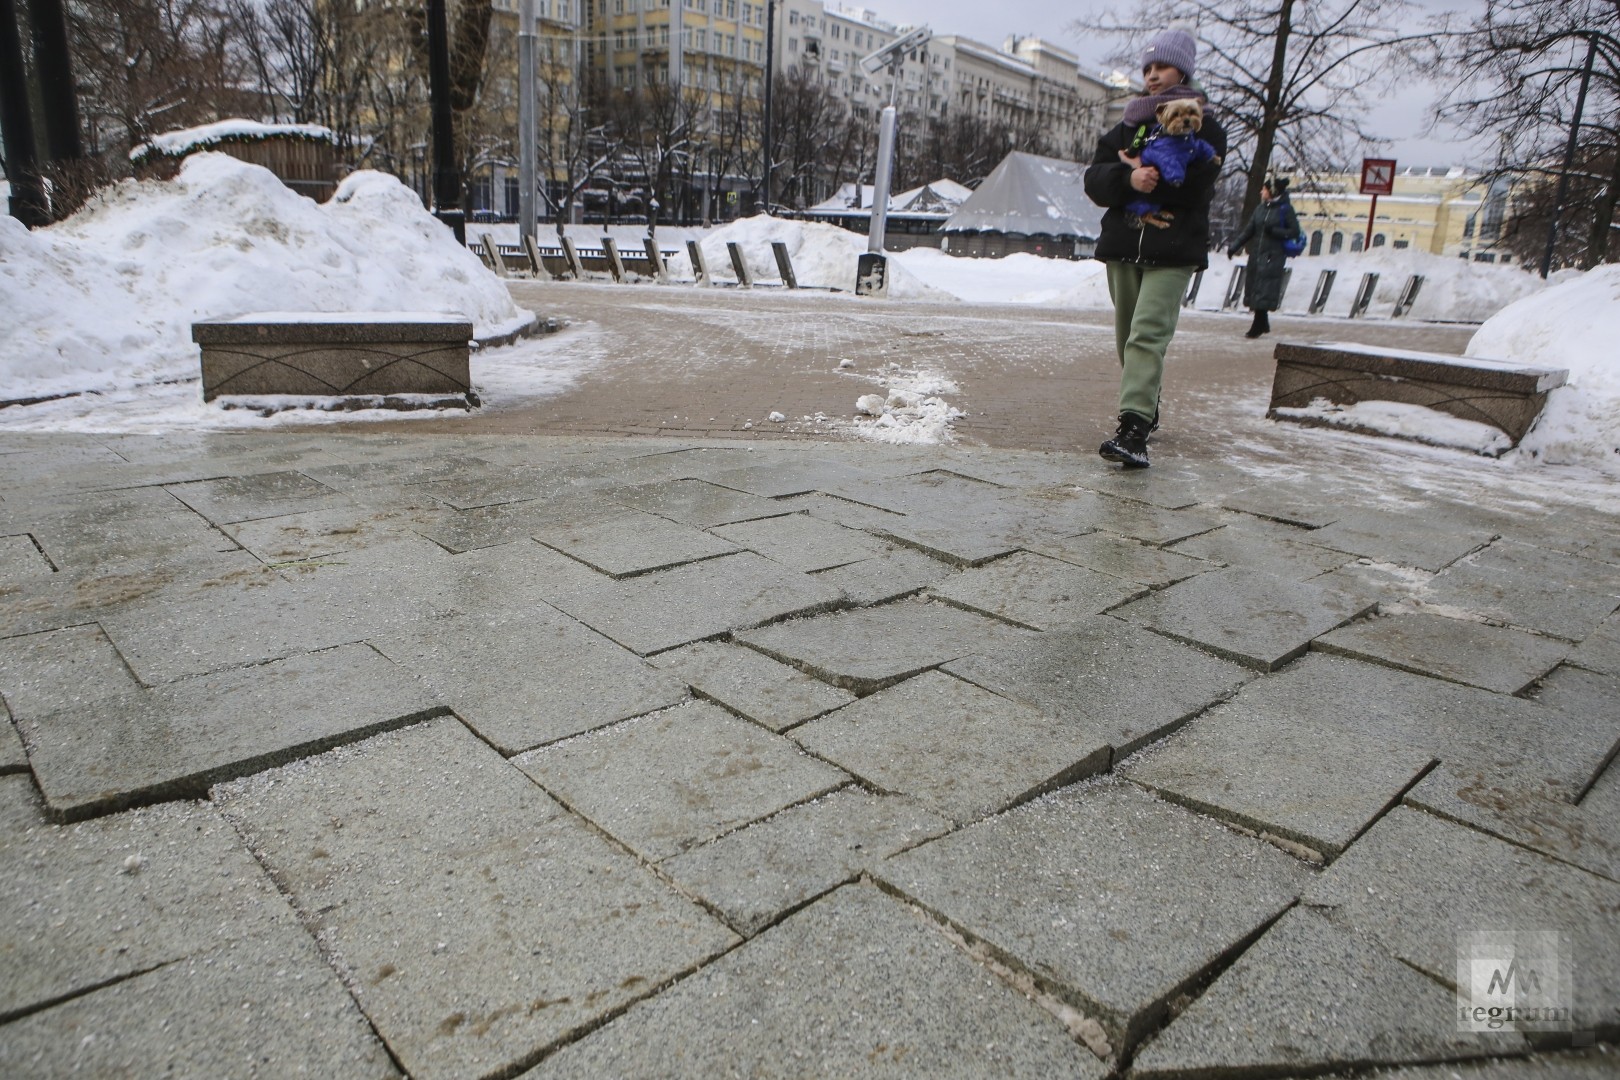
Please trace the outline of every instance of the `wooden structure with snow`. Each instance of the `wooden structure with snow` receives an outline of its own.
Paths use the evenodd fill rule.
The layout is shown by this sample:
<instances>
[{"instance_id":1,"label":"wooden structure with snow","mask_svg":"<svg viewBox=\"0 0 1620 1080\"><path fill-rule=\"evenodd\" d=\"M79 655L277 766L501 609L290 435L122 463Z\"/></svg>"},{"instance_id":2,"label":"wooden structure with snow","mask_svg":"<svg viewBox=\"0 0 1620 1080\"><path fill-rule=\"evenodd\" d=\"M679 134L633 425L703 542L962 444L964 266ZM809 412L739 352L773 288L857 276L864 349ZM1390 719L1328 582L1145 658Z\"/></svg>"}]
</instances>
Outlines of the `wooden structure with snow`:
<instances>
[{"instance_id":1,"label":"wooden structure with snow","mask_svg":"<svg viewBox=\"0 0 1620 1080\"><path fill-rule=\"evenodd\" d=\"M1339 405L1353 405L1366 400L1418 405L1502 430L1516 446L1542 411L1549 392L1567 382L1568 370L1529 366L1507 361L1376 347L1355 343L1322 342L1303 344L1283 342L1275 347L1276 369L1268 416L1275 419L1306 419L1278 412L1305 409L1320 399Z\"/></svg>"}]
</instances>

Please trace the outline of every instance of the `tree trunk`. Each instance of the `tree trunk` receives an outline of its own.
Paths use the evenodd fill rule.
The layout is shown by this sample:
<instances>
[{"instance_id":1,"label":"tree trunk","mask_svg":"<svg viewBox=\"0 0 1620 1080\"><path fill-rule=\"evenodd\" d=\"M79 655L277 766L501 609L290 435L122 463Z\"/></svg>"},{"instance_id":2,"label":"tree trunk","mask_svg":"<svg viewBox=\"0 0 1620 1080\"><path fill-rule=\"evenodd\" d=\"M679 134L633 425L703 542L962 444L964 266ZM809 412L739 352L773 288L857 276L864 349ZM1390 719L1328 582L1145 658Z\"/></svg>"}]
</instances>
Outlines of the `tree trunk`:
<instances>
[{"instance_id":1,"label":"tree trunk","mask_svg":"<svg viewBox=\"0 0 1620 1080\"><path fill-rule=\"evenodd\" d=\"M1288 56L1288 44L1292 29L1291 18L1295 0L1282 0L1279 11L1271 65L1266 85L1260 126L1256 134L1256 143L1245 193L1242 221L1249 220L1260 201L1259 193L1270 167L1277 132L1282 118L1282 93Z\"/></svg>"},{"instance_id":2,"label":"tree trunk","mask_svg":"<svg viewBox=\"0 0 1620 1080\"><path fill-rule=\"evenodd\" d=\"M1611 232L1617 201L1620 196L1620 139L1614 149L1610 174L1603 191L1596 201L1591 228L1581 263L1582 269L1589 269L1608 261Z\"/></svg>"}]
</instances>

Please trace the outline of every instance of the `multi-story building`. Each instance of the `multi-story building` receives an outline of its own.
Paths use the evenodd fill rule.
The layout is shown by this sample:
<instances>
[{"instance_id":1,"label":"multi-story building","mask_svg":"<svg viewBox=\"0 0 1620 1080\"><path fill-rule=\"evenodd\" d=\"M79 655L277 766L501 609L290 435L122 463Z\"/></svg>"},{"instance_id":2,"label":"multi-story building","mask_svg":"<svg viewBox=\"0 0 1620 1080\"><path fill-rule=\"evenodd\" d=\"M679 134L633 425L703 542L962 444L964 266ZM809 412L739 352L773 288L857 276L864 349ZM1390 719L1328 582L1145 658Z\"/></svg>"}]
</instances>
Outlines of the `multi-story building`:
<instances>
[{"instance_id":1,"label":"multi-story building","mask_svg":"<svg viewBox=\"0 0 1620 1080\"><path fill-rule=\"evenodd\" d=\"M1511 262L1511 252L1497 247L1512 197L1507 183L1488 184L1478 175L1464 169L1416 167L1397 171L1393 194L1379 197L1371 227L1371 246L1411 249L1487 262ZM1368 233L1371 196L1359 194L1359 174L1343 173L1298 180L1290 197L1309 242L1309 254L1332 254L1344 250L1361 252Z\"/></svg>"},{"instance_id":2,"label":"multi-story building","mask_svg":"<svg viewBox=\"0 0 1620 1080\"><path fill-rule=\"evenodd\" d=\"M608 90L623 90L679 83L684 89L713 97L738 93L759 95L765 60L765 0L676 0L680 14L672 19L672 0L583 0L588 6L592 70ZM672 27L683 28L672 52Z\"/></svg>"}]
</instances>

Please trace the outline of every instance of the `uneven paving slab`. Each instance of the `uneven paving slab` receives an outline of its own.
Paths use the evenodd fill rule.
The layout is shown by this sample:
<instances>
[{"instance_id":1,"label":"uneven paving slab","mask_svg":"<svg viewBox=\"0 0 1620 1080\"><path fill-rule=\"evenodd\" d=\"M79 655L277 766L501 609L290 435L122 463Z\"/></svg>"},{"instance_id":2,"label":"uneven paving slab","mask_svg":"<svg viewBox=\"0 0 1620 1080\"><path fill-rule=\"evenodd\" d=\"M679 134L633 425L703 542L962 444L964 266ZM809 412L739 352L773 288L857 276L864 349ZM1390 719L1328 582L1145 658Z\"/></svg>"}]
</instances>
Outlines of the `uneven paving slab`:
<instances>
[{"instance_id":1,"label":"uneven paving slab","mask_svg":"<svg viewBox=\"0 0 1620 1080\"><path fill-rule=\"evenodd\" d=\"M1455 984L1459 965L1459 935L1480 931L1552 931L1565 935L1574 964L1571 1015L1574 1030L1594 1032L1602 1040L1620 1035L1620 939L1613 930L1620 913L1620 884L1405 806L1390 812L1305 891L1304 903L1324 909L1337 923L1370 936L1393 955L1442 982Z\"/></svg>"},{"instance_id":2,"label":"uneven paving slab","mask_svg":"<svg viewBox=\"0 0 1620 1080\"><path fill-rule=\"evenodd\" d=\"M984 520L998 509L1000 499L1008 493L1008 489L944 469L936 468L876 481L853 477L820 488L823 493L903 515L955 516L966 522Z\"/></svg>"},{"instance_id":3,"label":"uneven paving slab","mask_svg":"<svg viewBox=\"0 0 1620 1080\"><path fill-rule=\"evenodd\" d=\"M451 479L490 476L505 470L480 457L468 454L421 454L412 450L408 456L376 461L376 447L364 447L355 449L367 459L351 463L302 467L299 471L333 489L350 493L381 486L422 484Z\"/></svg>"},{"instance_id":4,"label":"uneven paving slab","mask_svg":"<svg viewBox=\"0 0 1620 1080\"><path fill-rule=\"evenodd\" d=\"M492 470L486 475L461 476L417 485L421 493L457 510L468 510L504 504L549 499L569 492L570 485L576 483L577 473L547 465L539 466L519 466Z\"/></svg>"},{"instance_id":5,"label":"uneven paving slab","mask_svg":"<svg viewBox=\"0 0 1620 1080\"><path fill-rule=\"evenodd\" d=\"M1290 581L1257 571L1231 568L1192 577L1116 610L1114 614L1172 637L1197 645L1261 671L1273 671L1305 651L1312 639L1366 612L1372 606L1356 598L1309 583Z\"/></svg>"},{"instance_id":6,"label":"uneven paving slab","mask_svg":"<svg viewBox=\"0 0 1620 1080\"><path fill-rule=\"evenodd\" d=\"M533 532L534 540L577 559L594 569L616 578L667 568L739 551L739 547L716 535L655 515L635 510L581 518L543 527Z\"/></svg>"},{"instance_id":7,"label":"uneven paving slab","mask_svg":"<svg viewBox=\"0 0 1620 1080\"><path fill-rule=\"evenodd\" d=\"M420 623L405 632L374 637L369 643L404 670L420 677L441 702L502 754L508 755L677 703L686 697L685 684L648 666L641 658L552 608L534 607L516 616L465 614Z\"/></svg>"},{"instance_id":8,"label":"uneven paving slab","mask_svg":"<svg viewBox=\"0 0 1620 1080\"><path fill-rule=\"evenodd\" d=\"M19 534L0 537L0 586L7 586L34 579L47 579L56 571L35 543L31 535Z\"/></svg>"},{"instance_id":9,"label":"uneven paving slab","mask_svg":"<svg viewBox=\"0 0 1620 1080\"><path fill-rule=\"evenodd\" d=\"M92 623L44 633L0 639L0 696L14 719L37 716L138 689L139 685L100 627Z\"/></svg>"},{"instance_id":10,"label":"uneven paving slab","mask_svg":"<svg viewBox=\"0 0 1620 1080\"><path fill-rule=\"evenodd\" d=\"M272 517L292 513L302 513L346 503L349 499L344 494L297 471L284 471L225 477L167 486L165 490L210 521L220 524Z\"/></svg>"},{"instance_id":11,"label":"uneven paving slab","mask_svg":"<svg viewBox=\"0 0 1620 1080\"><path fill-rule=\"evenodd\" d=\"M880 790L911 796L959 824L977 820L1061 785L1107 770L1111 759L1108 744L1091 733L1054 723L1048 715L939 672L927 672L795 729L793 737L813 753L834 762Z\"/></svg>"},{"instance_id":12,"label":"uneven paving slab","mask_svg":"<svg viewBox=\"0 0 1620 1080\"><path fill-rule=\"evenodd\" d=\"M1570 654L1571 662L1590 670L1611 675L1620 675L1620 612L1607 619L1581 641L1580 645Z\"/></svg>"},{"instance_id":13,"label":"uneven paving slab","mask_svg":"<svg viewBox=\"0 0 1620 1080\"><path fill-rule=\"evenodd\" d=\"M955 575L930 589L930 595L964 609L999 618L1030 629L1047 630L1068 626L1132 599L1145 595L1147 589L1113 576L1031 553L1019 553Z\"/></svg>"},{"instance_id":14,"label":"uneven paving slab","mask_svg":"<svg viewBox=\"0 0 1620 1080\"><path fill-rule=\"evenodd\" d=\"M0 1071L12 1076L161 1076L202 1080L230 1076L398 1077L387 1052L310 938L297 927L286 927L192 955L5 1025L0 1041Z\"/></svg>"},{"instance_id":15,"label":"uneven paving slab","mask_svg":"<svg viewBox=\"0 0 1620 1080\"><path fill-rule=\"evenodd\" d=\"M54 816L76 818L142 802L195 795L219 780L243 775L429 716L444 708L413 674L390 663L367 645L351 645L248 668L227 671L71 706L21 721L32 767Z\"/></svg>"},{"instance_id":16,"label":"uneven paving slab","mask_svg":"<svg viewBox=\"0 0 1620 1080\"><path fill-rule=\"evenodd\" d=\"M830 485L858 484L867 480L876 481L889 475L880 466L875 469L847 462L818 458L795 458L754 465L703 472L702 478L716 485L762 497L774 499L817 492Z\"/></svg>"},{"instance_id":17,"label":"uneven paving slab","mask_svg":"<svg viewBox=\"0 0 1620 1080\"><path fill-rule=\"evenodd\" d=\"M613 489L607 492L613 500L630 507L696 527L702 528L781 515L788 512L776 501L721 487L699 480L675 480L667 482Z\"/></svg>"},{"instance_id":18,"label":"uneven paving slab","mask_svg":"<svg viewBox=\"0 0 1620 1080\"><path fill-rule=\"evenodd\" d=\"M414 529L430 526L450 513L440 508L434 512L404 507L346 505L337 507L230 524L220 527L225 534L269 564L347 553L408 538L414 539Z\"/></svg>"},{"instance_id":19,"label":"uneven paving slab","mask_svg":"<svg viewBox=\"0 0 1620 1080\"><path fill-rule=\"evenodd\" d=\"M1222 522L1217 515L1198 509L1172 510L1127 498L1081 491L1068 505L1068 521L1075 525L1070 535L1086 529L1095 529L1157 545L1167 545L1217 528Z\"/></svg>"},{"instance_id":20,"label":"uneven paving slab","mask_svg":"<svg viewBox=\"0 0 1620 1080\"><path fill-rule=\"evenodd\" d=\"M292 912L226 821L206 804L174 803L65 827L43 826L0 833L0 925L5 927L5 978L0 980L0 1019L6 1019L238 939L297 925ZM13 803L21 801L26 781L6 777Z\"/></svg>"},{"instance_id":21,"label":"uneven paving slab","mask_svg":"<svg viewBox=\"0 0 1620 1080\"><path fill-rule=\"evenodd\" d=\"M781 623L736 635L739 642L807 671L829 683L867 694L959 657L1025 638L1030 632L939 603L906 600L876 608L854 610Z\"/></svg>"},{"instance_id":22,"label":"uneven paving slab","mask_svg":"<svg viewBox=\"0 0 1620 1080\"><path fill-rule=\"evenodd\" d=\"M787 512L804 512L815 518L835 523L849 528L879 532L888 526L904 519L905 514L879 508L846 498L819 493L807 495L786 497L775 500Z\"/></svg>"},{"instance_id":23,"label":"uneven paving slab","mask_svg":"<svg viewBox=\"0 0 1620 1080\"><path fill-rule=\"evenodd\" d=\"M1298 485L1272 481L1264 484L1235 491L1219 501L1223 508L1294 526L1317 529L1331 524L1353 508L1324 497L1320 489L1314 486L1308 489Z\"/></svg>"},{"instance_id":24,"label":"uneven paving slab","mask_svg":"<svg viewBox=\"0 0 1620 1080\"><path fill-rule=\"evenodd\" d=\"M956 567L913 550L892 546L887 552L881 555L819 572L813 577L843 591L850 601L861 606L870 606L908 596L957 572Z\"/></svg>"},{"instance_id":25,"label":"uneven paving slab","mask_svg":"<svg viewBox=\"0 0 1620 1080\"><path fill-rule=\"evenodd\" d=\"M960 566L974 566L1019 550L1025 542L1023 534L1005 518L998 506L975 511L971 516L952 512L911 511L907 516L866 527L874 534L915 549L927 555Z\"/></svg>"},{"instance_id":26,"label":"uneven paving slab","mask_svg":"<svg viewBox=\"0 0 1620 1080\"><path fill-rule=\"evenodd\" d=\"M766 727L779 732L852 701L856 696L749 649L717 642L702 642L656 655L653 665L671 673L703 695Z\"/></svg>"},{"instance_id":27,"label":"uneven paving slab","mask_svg":"<svg viewBox=\"0 0 1620 1080\"><path fill-rule=\"evenodd\" d=\"M645 655L794 615L824 610L844 599L837 587L790 570L749 551L622 580L601 579L567 585L547 594L548 601L625 647Z\"/></svg>"},{"instance_id":28,"label":"uneven paving slab","mask_svg":"<svg viewBox=\"0 0 1620 1080\"><path fill-rule=\"evenodd\" d=\"M1563 726L1583 740L1592 736L1600 740L1606 732L1612 741L1608 757L1620 752L1620 677L1591 672L1565 664L1555 669L1542 680L1532 697L1538 704L1562 714L1567 719Z\"/></svg>"},{"instance_id":29,"label":"uneven paving slab","mask_svg":"<svg viewBox=\"0 0 1620 1080\"><path fill-rule=\"evenodd\" d=\"M1306 542L1301 538L1312 535L1309 531L1262 520L1238 516L1235 522L1174 544L1172 551L1228 566L1239 566L1299 581L1310 579L1333 570L1351 561L1352 556Z\"/></svg>"},{"instance_id":30,"label":"uneven paving slab","mask_svg":"<svg viewBox=\"0 0 1620 1080\"><path fill-rule=\"evenodd\" d=\"M1404 613L1358 621L1314 639L1312 649L1384 663L1405 670L1508 694L1520 693L1551 670L1571 651L1567 643L1506 628L1423 613Z\"/></svg>"},{"instance_id":31,"label":"uneven paving slab","mask_svg":"<svg viewBox=\"0 0 1620 1080\"><path fill-rule=\"evenodd\" d=\"M667 858L726 832L842 786L851 779L842 771L803 753L796 744L704 702L691 702L513 758L513 763L587 819L652 861Z\"/></svg>"},{"instance_id":32,"label":"uneven paving slab","mask_svg":"<svg viewBox=\"0 0 1620 1080\"><path fill-rule=\"evenodd\" d=\"M793 569L805 572L820 571L882 555L893 547L859 530L852 529L802 513L795 513L784 516L717 527L711 530L714 534Z\"/></svg>"},{"instance_id":33,"label":"uneven paving slab","mask_svg":"<svg viewBox=\"0 0 1620 1080\"><path fill-rule=\"evenodd\" d=\"M14 726L4 714L4 710L0 708L0 775L27 771L28 766L26 752L20 737Z\"/></svg>"},{"instance_id":34,"label":"uneven paving slab","mask_svg":"<svg viewBox=\"0 0 1620 1080\"><path fill-rule=\"evenodd\" d=\"M1364 559L1357 559L1323 575L1310 579L1310 583L1358 598L1366 603L1392 607L1404 603L1409 604L1423 596L1434 575L1427 571Z\"/></svg>"},{"instance_id":35,"label":"uneven paving slab","mask_svg":"<svg viewBox=\"0 0 1620 1080\"><path fill-rule=\"evenodd\" d=\"M1511 1058L1500 1061L1411 1067L1379 1074L1379 1080L1604 1080L1614 1075L1620 1061L1612 1048L1601 1046L1585 1051L1544 1053L1524 1058Z\"/></svg>"},{"instance_id":36,"label":"uneven paving slab","mask_svg":"<svg viewBox=\"0 0 1620 1080\"><path fill-rule=\"evenodd\" d=\"M1201 1075L1273 1076L1332 1068L1353 1068L1463 1060L1529 1052L1520 1033L1459 1031L1456 1024L1456 993L1403 965L1371 943L1308 910L1290 910L1160 1034L1135 1055L1131 1075L1143 1080Z\"/></svg>"},{"instance_id":37,"label":"uneven paving slab","mask_svg":"<svg viewBox=\"0 0 1620 1080\"><path fill-rule=\"evenodd\" d=\"M1427 602L1459 608L1513 625L1576 641L1584 639L1620 607L1620 570L1577 556L1502 540L1437 577L1423 596Z\"/></svg>"},{"instance_id":38,"label":"uneven paving slab","mask_svg":"<svg viewBox=\"0 0 1620 1080\"><path fill-rule=\"evenodd\" d=\"M1495 538L1492 532L1462 530L1428 523L1424 512L1398 513L1383 511L1358 510L1341 516L1333 523L1304 534L1305 542L1380 561L1432 571L1438 571L1490 543Z\"/></svg>"},{"instance_id":39,"label":"uneven paving slab","mask_svg":"<svg viewBox=\"0 0 1620 1080\"><path fill-rule=\"evenodd\" d=\"M1110 744L1115 761L1178 728L1189 718L1232 693L1252 676L1248 669L1110 617L1095 616L1077 624L949 662L943 670L1010 699L1026 704L1062 723L1063 727ZM1152 672L1152 679L1141 678L1141 672Z\"/></svg>"},{"instance_id":40,"label":"uneven paving slab","mask_svg":"<svg viewBox=\"0 0 1620 1080\"><path fill-rule=\"evenodd\" d=\"M623 509L597 493L567 490L553 496L477 507L447 514L433 522L417 526L415 531L454 554L507 544L530 537L538 530L569 521L585 520L598 515L613 513Z\"/></svg>"},{"instance_id":41,"label":"uneven paving slab","mask_svg":"<svg viewBox=\"0 0 1620 1080\"><path fill-rule=\"evenodd\" d=\"M1106 532L1092 532L1052 541L1044 541L1030 545L1030 551L1154 588L1158 588L1216 568L1215 564Z\"/></svg>"},{"instance_id":42,"label":"uneven paving slab","mask_svg":"<svg viewBox=\"0 0 1620 1080\"><path fill-rule=\"evenodd\" d=\"M58 499L42 505L17 510L17 526L5 531L30 533L53 564L62 572L82 572L109 562L137 562L143 567L189 562L195 553L222 550L234 545L207 521L162 488L151 487L128 490L95 492Z\"/></svg>"},{"instance_id":43,"label":"uneven paving slab","mask_svg":"<svg viewBox=\"0 0 1620 1080\"><path fill-rule=\"evenodd\" d=\"M18 773L0 774L0 836L10 836L28 829L48 824L43 804L31 777Z\"/></svg>"},{"instance_id":44,"label":"uneven paving slab","mask_svg":"<svg viewBox=\"0 0 1620 1080\"><path fill-rule=\"evenodd\" d=\"M951 822L905 797L875 795L857 788L846 788L792 808L661 863L661 867L682 889L720 911L732 926L751 937L786 913L877 865L888 856L949 831Z\"/></svg>"},{"instance_id":45,"label":"uneven paving slab","mask_svg":"<svg viewBox=\"0 0 1620 1080\"><path fill-rule=\"evenodd\" d=\"M453 719L442 719L216 789L213 795L297 906L372 1023L409 1074L422 1077L485 1075L523 1067L546 1050L735 944L735 935L558 805Z\"/></svg>"},{"instance_id":46,"label":"uneven paving slab","mask_svg":"<svg viewBox=\"0 0 1620 1080\"><path fill-rule=\"evenodd\" d=\"M1061 1023L1003 983L898 902L867 886L848 886L807 908L698 973L544 1061L528 1079L657 1075L701 1080L722 1076L1030 1078L1068 1077L1101 1080L1107 1068L1069 1036Z\"/></svg>"},{"instance_id":47,"label":"uneven paving slab","mask_svg":"<svg viewBox=\"0 0 1620 1080\"><path fill-rule=\"evenodd\" d=\"M877 874L887 885L986 945L1006 961L1037 976L1059 996L1104 1023L1116 1046L1134 1044L1161 1021L1168 1001L1257 934L1291 904L1311 878L1302 863L1259 841L1242 837L1209 820L1157 800L1129 786L1104 782L1067 789L887 860Z\"/></svg>"}]
</instances>

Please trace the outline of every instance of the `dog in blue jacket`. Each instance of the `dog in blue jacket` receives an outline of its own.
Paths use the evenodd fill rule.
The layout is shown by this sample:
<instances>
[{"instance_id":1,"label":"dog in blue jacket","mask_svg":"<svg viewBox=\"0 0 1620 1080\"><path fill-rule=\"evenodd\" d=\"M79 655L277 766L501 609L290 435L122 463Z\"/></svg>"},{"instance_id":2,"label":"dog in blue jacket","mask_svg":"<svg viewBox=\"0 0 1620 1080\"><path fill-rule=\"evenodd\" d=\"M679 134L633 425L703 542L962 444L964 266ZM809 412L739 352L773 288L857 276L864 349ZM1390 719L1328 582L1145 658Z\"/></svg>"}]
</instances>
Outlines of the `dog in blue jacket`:
<instances>
[{"instance_id":1,"label":"dog in blue jacket","mask_svg":"<svg viewBox=\"0 0 1620 1080\"><path fill-rule=\"evenodd\" d=\"M1198 135L1203 123L1203 108L1197 99L1189 97L1168 101L1160 105L1155 113L1157 124L1140 152L1140 165L1157 168L1162 183L1177 187L1184 182L1190 165L1217 158L1214 148ZM1127 204L1126 209L1144 225L1168 229L1169 223L1158 203L1140 195Z\"/></svg>"}]
</instances>

